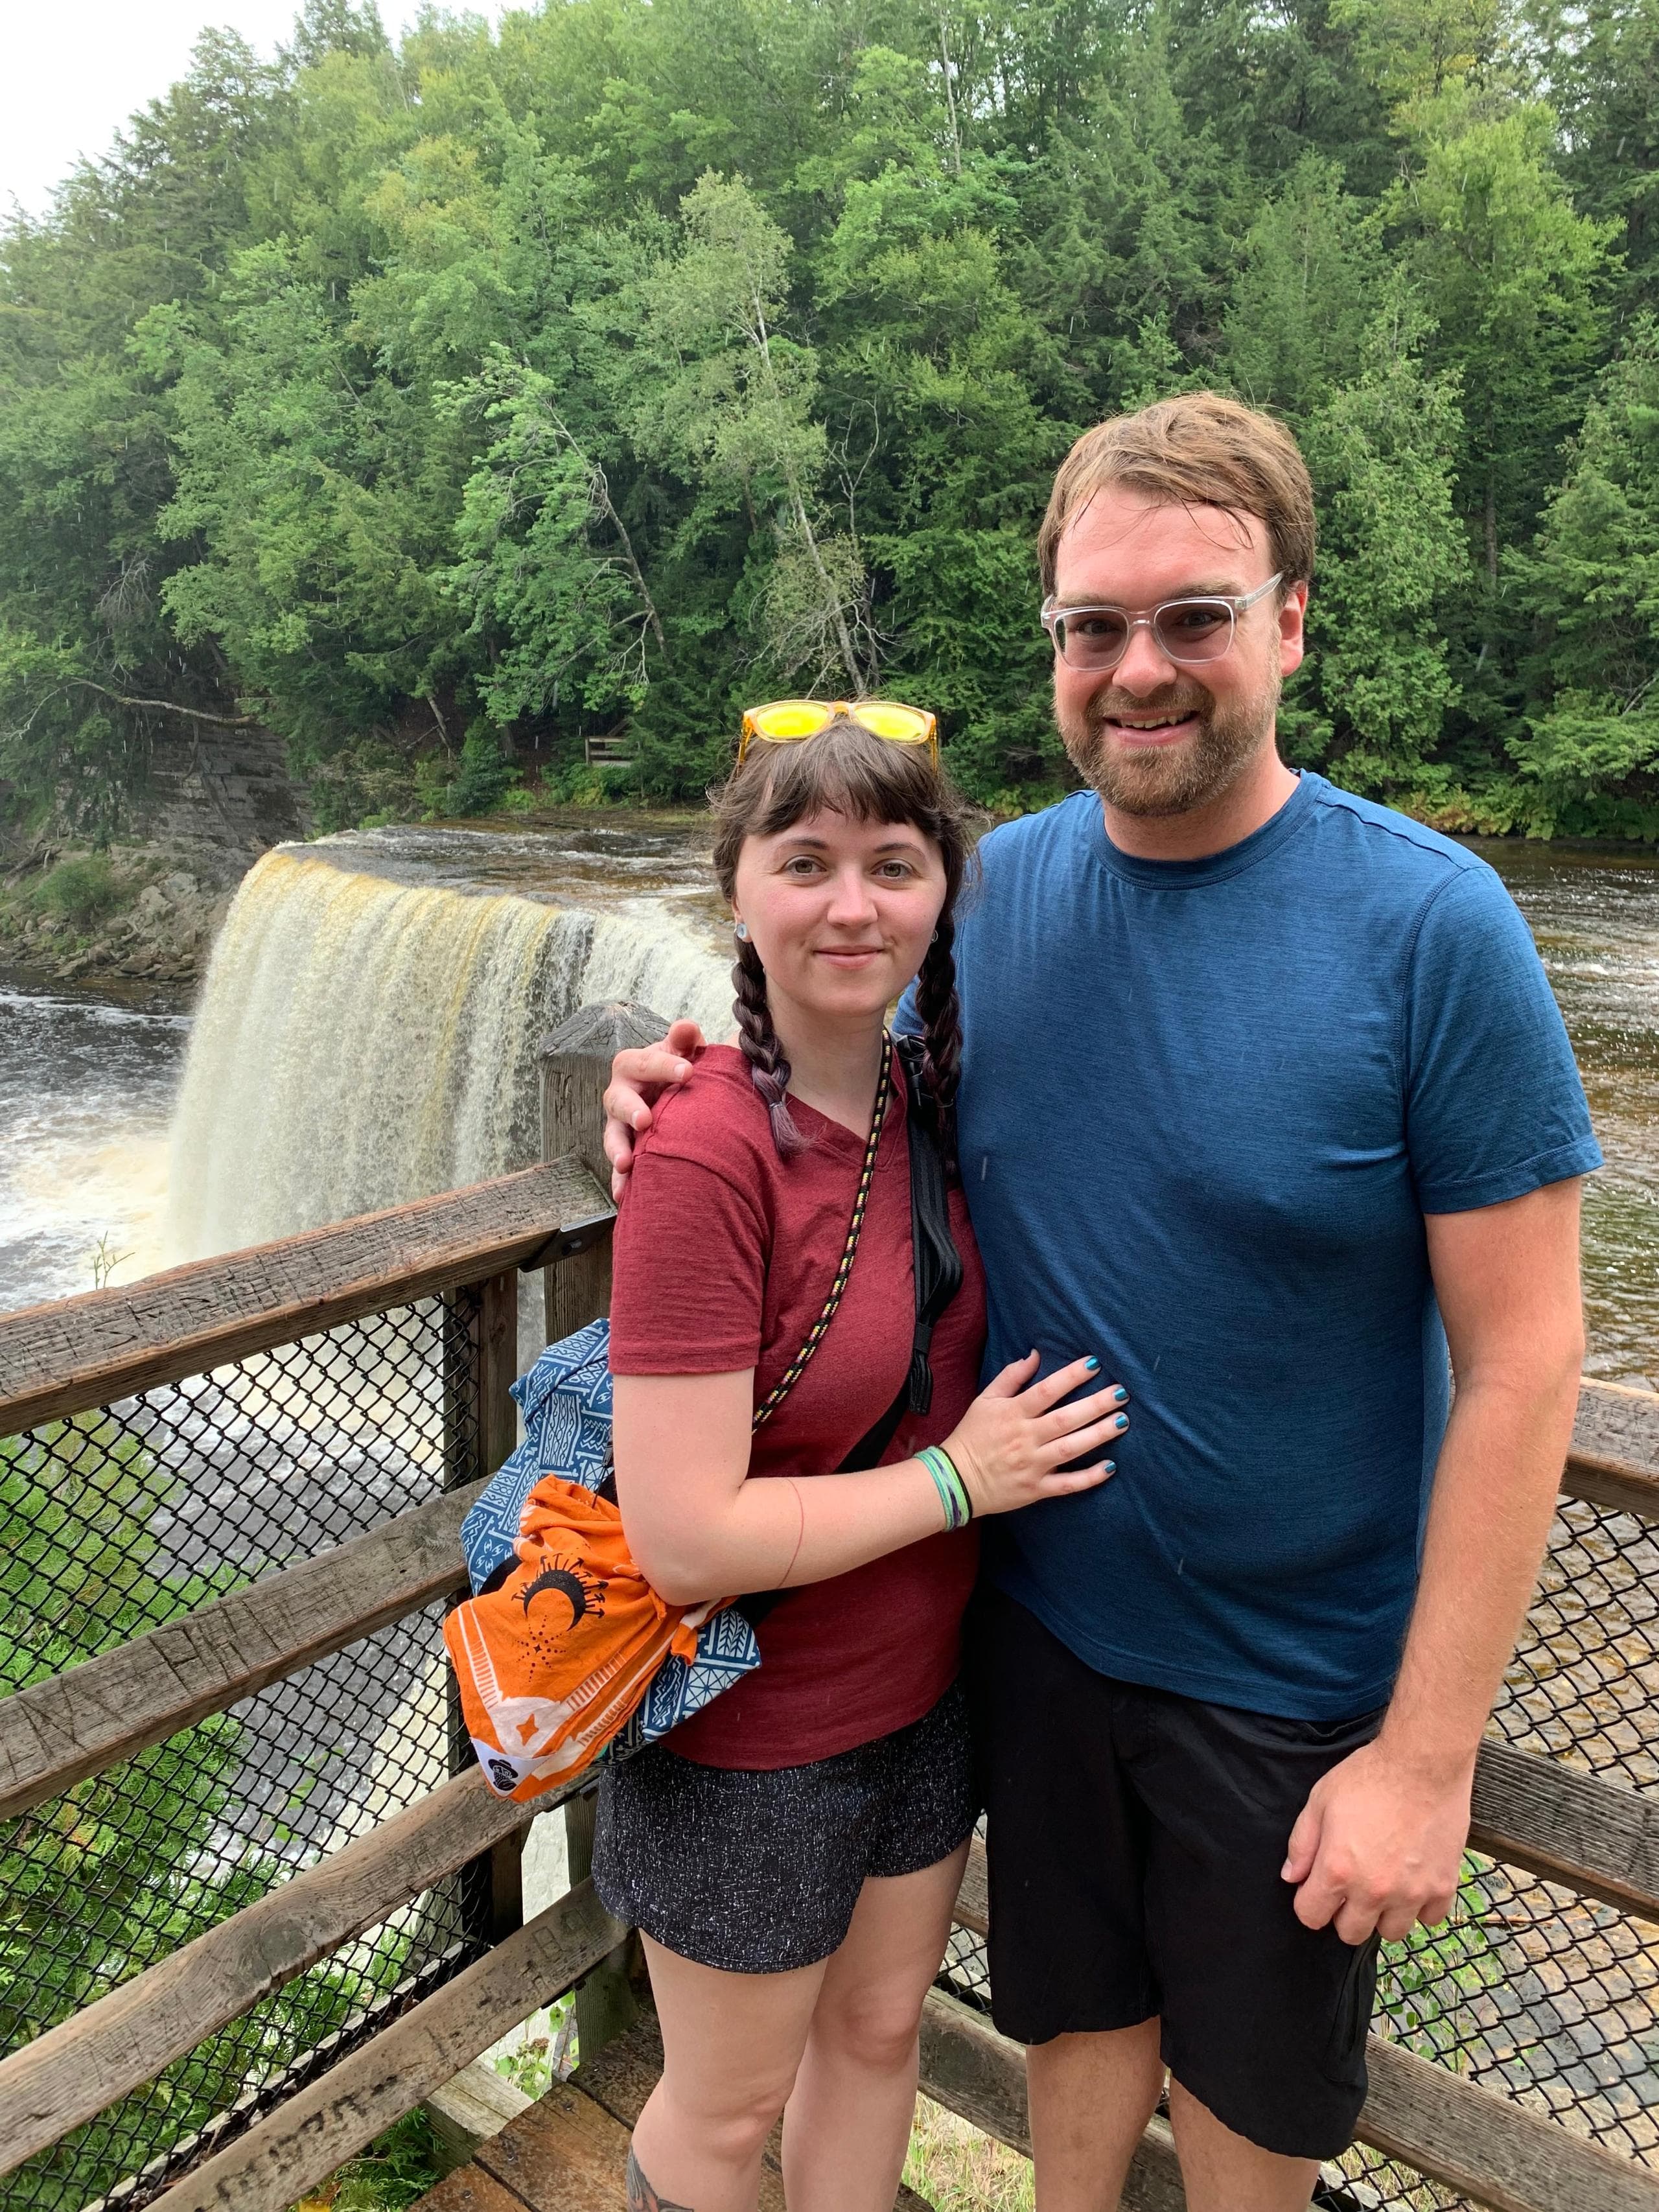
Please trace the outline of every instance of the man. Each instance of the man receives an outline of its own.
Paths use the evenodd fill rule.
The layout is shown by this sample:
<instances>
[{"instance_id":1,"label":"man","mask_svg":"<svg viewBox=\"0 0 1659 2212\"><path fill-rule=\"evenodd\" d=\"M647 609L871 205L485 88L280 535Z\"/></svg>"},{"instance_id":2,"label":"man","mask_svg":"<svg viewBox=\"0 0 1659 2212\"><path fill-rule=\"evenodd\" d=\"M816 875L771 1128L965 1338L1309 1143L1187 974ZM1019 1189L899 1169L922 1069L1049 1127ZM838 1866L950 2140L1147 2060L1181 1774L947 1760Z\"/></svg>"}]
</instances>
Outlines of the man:
<instances>
[{"instance_id":1,"label":"man","mask_svg":"<svg viewBox=\"0 0 1659 2212\"><path fill-rule=\"evenodd\" d=\"M1477 1747L1537 1572L1571 1426L1583 1349L1577 1267L1579 1179L1601 1162L1564 1030L1523 921L1486 865L1416 823L1285 766L1274 744L1279 685L1300 663L1315 538L1311 486L1293 441L1272 421L1213 394L1191 394L1099 426L1062 464L1039 540L1059 731L1088 790L985 839L983 886L957 937L963 1032L959 1161L991 1287L989 1372L1036 1345L1050 1367L1085 1346L1130 1390L1134 1419L1111 1482L988 1528L988 1589L969 1639L987 1757L994 2017L1026 2045L1040 2212L1109 2212L1168 2068L1171 2117L1192 2212L1293 2212L1350 2136L1362 2102L1377 1941L1445 1917L1456 1889ZM619 1170L647 1113L635 1087L684 1067L663 1051L619 1058L607 1145Z\"/></svg>"}]
</instances>

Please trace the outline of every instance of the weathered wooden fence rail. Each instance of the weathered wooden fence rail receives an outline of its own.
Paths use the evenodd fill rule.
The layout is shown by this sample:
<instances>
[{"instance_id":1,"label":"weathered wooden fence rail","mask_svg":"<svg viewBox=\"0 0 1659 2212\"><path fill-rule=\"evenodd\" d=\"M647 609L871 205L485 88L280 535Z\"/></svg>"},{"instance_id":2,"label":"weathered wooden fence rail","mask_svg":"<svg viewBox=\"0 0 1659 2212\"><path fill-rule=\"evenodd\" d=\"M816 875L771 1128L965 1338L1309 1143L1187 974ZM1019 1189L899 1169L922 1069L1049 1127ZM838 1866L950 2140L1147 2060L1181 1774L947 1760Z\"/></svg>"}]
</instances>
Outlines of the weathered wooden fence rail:
<instances>
[{"instance_id":1,"label":"weathered wooden fence rail","mask_svg":"<svg viewBox=\"0 0 1659 2212\"><path fill-rule=\"evenodd\" d=\"M488 1893L490 1948L162 2190L169 2212L280 2212L538 2007L576 1987L585 2056L627 2024L632 2008L624 1929L606 1913L586 1880L592 1802L574 1795L568 1810L572 1890L521 1925L515 1866L529 1815L490 1796L476 1771L464 1771L0 2060L0 2175L16 2169L145 2083L259 2001L462 1869ZM474 1290L480 1301L465 1364L478 1477L513 1448L519 1275L543 1270L548 1334L562 1334L605 1310L611 1213L597 1149L599 1092L613 1049L660 1030L654 1016L627 1008L586 1009L550 1042L544 1091L545 1164L468 1189L0 1320L0 1436L21 1435L433 1295ZM70 1788L463 1586L457 1533L477 1478L326 1552L270 1574L0 1702L0 1820L24 1817ZM1659 2172L1601 2149L1557 2121L1376 2036L1361 2140L1500 2212L1659 2212ZM1489 1741L1479 1760L1473 1842L1484 1853L1659 1926L1659 1802L1534 1753ZM930 2000L924 2033L924 2087L1000 2141L1027 2148L1023 2057L980 2014L942 1991ZM1565 1494L1659 1522L1659 1398L1586 1382ZM1145 2212L1168 2212L1183 2202L1167 2129L1155 2122L1137 2159L1127 2201ZM984 1934L987 1908L982 1853L976 1844L957 1909L959 1926Z\"/></svg>"}]
</instances>

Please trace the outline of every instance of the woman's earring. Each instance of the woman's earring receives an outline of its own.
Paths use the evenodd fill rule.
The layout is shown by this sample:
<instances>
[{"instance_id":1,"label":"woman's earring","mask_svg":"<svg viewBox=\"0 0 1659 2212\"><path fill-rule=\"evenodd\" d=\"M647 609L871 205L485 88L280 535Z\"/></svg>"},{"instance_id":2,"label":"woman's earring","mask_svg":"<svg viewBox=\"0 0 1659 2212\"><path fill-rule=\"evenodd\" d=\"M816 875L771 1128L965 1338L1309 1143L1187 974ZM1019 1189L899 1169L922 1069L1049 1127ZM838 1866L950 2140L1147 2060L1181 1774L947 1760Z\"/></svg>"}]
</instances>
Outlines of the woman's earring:
<instances>
[{"instance_id":1,"label":"woman's earring","mask_svg":"<svg viewBox=\"0 0 1659 2212\"><path fill-rule=\"evenodd\" d=\"M740 941L747 941L749 935L746 923L738 919L734 925L734 935Z\"/></svg>"}]
</instances>

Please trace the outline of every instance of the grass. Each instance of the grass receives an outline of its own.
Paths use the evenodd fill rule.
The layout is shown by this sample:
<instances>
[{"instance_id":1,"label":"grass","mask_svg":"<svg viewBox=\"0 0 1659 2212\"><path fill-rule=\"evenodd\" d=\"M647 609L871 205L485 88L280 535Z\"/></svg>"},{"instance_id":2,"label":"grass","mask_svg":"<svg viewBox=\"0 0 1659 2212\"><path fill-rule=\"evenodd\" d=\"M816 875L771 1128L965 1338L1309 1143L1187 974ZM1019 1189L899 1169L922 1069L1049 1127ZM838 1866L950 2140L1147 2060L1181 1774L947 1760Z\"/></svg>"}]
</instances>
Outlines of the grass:
<instances>
[{"instance_id":1,"label":"grass","mask_svg":"<svg viewBox=\"0 0 1659 2212\"><path fill-rule=\"evenodd\" d=\"M1028 2159L975 2130L969 2124L924 2097L919 2097L903 2181L939 2212L1033 2212L1032 2167Z\"/></svg>"}]
</instances>

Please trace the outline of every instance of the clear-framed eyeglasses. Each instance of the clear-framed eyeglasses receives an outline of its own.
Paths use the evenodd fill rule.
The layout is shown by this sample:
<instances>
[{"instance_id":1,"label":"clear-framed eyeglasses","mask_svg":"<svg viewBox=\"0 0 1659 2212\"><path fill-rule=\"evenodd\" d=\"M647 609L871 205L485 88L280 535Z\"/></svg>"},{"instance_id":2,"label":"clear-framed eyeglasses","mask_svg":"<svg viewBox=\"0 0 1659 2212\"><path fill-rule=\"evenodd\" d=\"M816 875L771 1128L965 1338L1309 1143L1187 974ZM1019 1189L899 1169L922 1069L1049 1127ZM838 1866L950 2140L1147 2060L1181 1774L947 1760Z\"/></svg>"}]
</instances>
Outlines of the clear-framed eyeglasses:
<instances>
[{"instance_id":1,"label":"clear-framed eyeglasses","mask_svg":"<svg viewBox=\"0 0 1659 2212\"><path fill-rule=\"evenodd\" d=\"M1249 593L1241 596L1201 595L1173 599L1142 613L1109 605L1058 605L1052 599L1043 604L1041 619L1061 659L1072 668L1108 671L1122 661L1135 629L1148 628L1160 652L1176 665L1200 665L1223 659L1232 645L1237 618L1281 583L1281 571Z\"/></svg>"}]
</instances>

